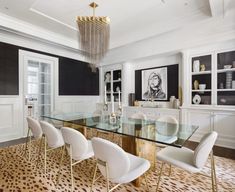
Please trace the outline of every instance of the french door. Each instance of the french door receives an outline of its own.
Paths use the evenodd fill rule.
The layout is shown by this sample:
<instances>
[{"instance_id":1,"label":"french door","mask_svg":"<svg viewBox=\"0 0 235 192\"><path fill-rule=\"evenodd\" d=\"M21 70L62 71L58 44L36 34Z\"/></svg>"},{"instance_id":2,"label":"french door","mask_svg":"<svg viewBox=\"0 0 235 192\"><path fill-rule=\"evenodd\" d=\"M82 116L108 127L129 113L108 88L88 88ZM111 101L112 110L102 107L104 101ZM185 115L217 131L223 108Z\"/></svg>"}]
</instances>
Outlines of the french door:
<instances>
[{"instance_id":1,"label":"french door","mask_svg":"<svg viewBox=\"0 0 235 192\"><path fill-rule=\"evenodd\" d=\"M32 116L38 119L43 115L50 113L54 107L54 69L58 62L58 58L26 51L20 50L20 55L23 59L24 71L24 99L24 121L28 115ZM24 125L27 125L25 121Z\"/></svg>"}]
</instances>

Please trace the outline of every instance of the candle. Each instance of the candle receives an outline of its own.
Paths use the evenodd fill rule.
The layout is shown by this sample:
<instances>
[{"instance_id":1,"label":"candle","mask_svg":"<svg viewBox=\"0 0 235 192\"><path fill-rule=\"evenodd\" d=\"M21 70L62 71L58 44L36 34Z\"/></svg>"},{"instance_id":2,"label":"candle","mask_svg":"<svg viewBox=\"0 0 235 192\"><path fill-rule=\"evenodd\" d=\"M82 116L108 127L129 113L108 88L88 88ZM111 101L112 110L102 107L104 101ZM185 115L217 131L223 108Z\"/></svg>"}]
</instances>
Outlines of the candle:
<instances>
[{"instance_id":1,"label":"candle","mask_svg":"<svg viewBox=\"0 0 235 192\"><path fill-rule=\"evenodd\" d=\"M121 106L120 99L120 89L118 92L118 105Z\"/></svg>"},{"instance_id":2,"label":"candle","mask_svg":"<svg viewBox=\"0 0 235 192\"><path fill-rule=\"evenodd\" d=\"M111 101L112 109L112 113L114 113L114 97L112 93L111 97Z\"/></svg>"},{"instance_id":3,"label":"candle","mask_svg":"<svg viewBox=\"0 0 235 192\"><path fill-rule=\"evenodd\" d=\"M105 84L104 95L104 101L106 105L107 101L107 97L106 99L107 95L106 90L106 86Z\"/></svg>"}]
</instances>

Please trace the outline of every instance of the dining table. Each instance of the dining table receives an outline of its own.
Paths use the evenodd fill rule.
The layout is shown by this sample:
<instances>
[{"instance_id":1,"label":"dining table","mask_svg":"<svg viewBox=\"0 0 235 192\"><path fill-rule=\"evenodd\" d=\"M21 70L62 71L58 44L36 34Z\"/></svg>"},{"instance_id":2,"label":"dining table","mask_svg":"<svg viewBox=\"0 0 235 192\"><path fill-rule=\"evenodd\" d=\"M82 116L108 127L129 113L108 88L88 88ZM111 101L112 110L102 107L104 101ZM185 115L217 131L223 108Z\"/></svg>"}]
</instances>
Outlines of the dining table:
<instances>
[{"instance_id":1,"label":"dining table","mask_svg":"<svg viewBox=\"0 0 235 192\"><path fill-rule=\"evenodd\" d=\"M178 124L168 123L150 119L136 119L128 117L122 116L116 116L114 120L110 115L105 114L97 115L90 113L84 113L78 112L76 113L72 113L50 114L42 115L41 118L54 124L59 128L63 126L66 127L70 127L76 129L81 132L87 137L87 130L102 132L109 134L116 134L121 140L121 146L125 151L149 160L151 164L151 169L155 169L156 162L157 156L157 150L156 150L158 146L172 146L180 148L184 146L189 139L199 127L194 125ZM140 186L141 178L134 181L135 186Z\"/></svg>"}]
</instances>

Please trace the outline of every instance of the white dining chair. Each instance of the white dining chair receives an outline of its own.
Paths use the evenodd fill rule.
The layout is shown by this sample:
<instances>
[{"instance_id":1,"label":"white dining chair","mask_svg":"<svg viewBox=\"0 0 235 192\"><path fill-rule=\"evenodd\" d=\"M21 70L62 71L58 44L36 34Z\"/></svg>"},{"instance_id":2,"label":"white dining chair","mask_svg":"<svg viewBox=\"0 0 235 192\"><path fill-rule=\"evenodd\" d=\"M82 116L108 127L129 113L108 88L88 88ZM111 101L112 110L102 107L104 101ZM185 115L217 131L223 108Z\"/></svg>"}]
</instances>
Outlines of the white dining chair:
<instances>
[{"instance_id":1,"label":"white dining chair","mask_svg":"<svg viewBox=\"0 0 235 192\"><path fill-rule=\"evenodd\" d=\"M156 128L156 136L158 141L163 143L157 143L156 146L160 148L163 148L167 146L166 144L162 144L164 143L171 144L178 140L177 134L179 126L179 122L178 121L175 117L171 116L167 115L169 116L162 116L158 118L157 117ZM173 124L169 127L167 127L157 123L157 122L161 122L171 124ZM172 171L172 167L170 163L169 167L169 171L168 176L170 176ZM158 155L157 152L156 154Z\"/></svg>"},{"instance_id":2,"label":"white dining chair","mask_svg":"<svg viewBox=\"0 0 235 192\"><path fill-rule=\"evenodd\" d=\"M150 162L147 160L133 155L126 152L120 147L116 144L104 139L95 137L91 139L94 152L97 162L95 168L91 186L91 192L95 182L102 176L105 177L106 181L107 192L110 192L117 188L119 185L131 182L139 177L144 174L147 189L148 191L148 186L145 173L150 167ZM96 178L97 166L101 173L100 177ZM109 182L116 183L117 185L110 189Z\"/></svg>"},{"instance_id":3,"label":"white dining chair","mask_svg":"<svg viewBox=\"0 0 235 192\"><path fill-rule=\"evenodd\" d=\"M60 130L56 128L51 124L45 121L40 121L40 126L41 124L42 131L45 136L44 151L44 173L46 173L47 167L46 163L47 161L47 152L52 151L52 150L60 148L63 149L62 147L64 146L64 140L63 138Z\"/></svg>"},{"instance_id":4,"label":"white dining chair","mask_svg":"<svg viewBox=\"0 0 235 192\"><path fill-rule=\"evenodd\" d=\"M163 168L165 163L171 164L175 166L183 169L189 172L194 173L198 173L201 171L205 164L207 160L209 155L211 154L210 159L211 157L211 170L212 190L213 192L217 192L216 172L213 154L213 147L217 138L218 133L214 131L212 132L207 134L203 136L199 144L195 150L194 152L190 149L184 147L182 148L178 148L170 146L163 149L159 152L157 158L162 162L158 179L156 192L157 190L158 192L159 184L161 179L162 171Z\"/></svg>"},{"instance_id":5,"label":"white dining chair","mask_svg":"<svg viewBox=\"0 0 235 192\"><path fill-rule=\"evenodd\" d=\"M26 119L27 119L28 128L26 141L25 146L25 155L28 149L29 155L28 157L30 161L31 158L31 147L32 143L31 136L32 136L37 140L42 139L42 135L43 135L41 127L39 121L33 118L28 116ZM41 140L40 143L38 150L39 150L38 154L40 152L41 144ZM28 146L29 144L29 148Z\"/></svg>"},{"instance_id":6,"label":"white dining chair","mask_svg":"<svg viewBox=\"0 0 235 192\"><path fill-rule=\"evenodd\" d=\"M177 119L175 117L171 116L162 116L157 119L157 122L162 122L172 124L172 127L168 128L163 126L164 127L157 128L157 136L156 136L158 141L169 144L171 144L178 140L177 135L177 134L179 123ZM167 145L161 144L157 144L158 147L164 147Z\"/></svg>"},{"instance_id":7,"label":"white dining chair","mask_svg":"<svg viewBox=\"0 0 235 192\"><path fill-rule=\"evenodd\" d=\"M94 156L94 154L92 146L91 141L87 140L83 134L82 134L78 131L72 128L64 127L61 128L62 135L64 139L65 145L67 149L68 153L70 157L70 167L71 177L72 191L74 187L73 178L73 166L74 166L79 163ZM60 173L63 159L64 151L63 151L60 164L59 173ZM59 181L59 176L58 179Z\"/></svg>"}]
</instances>

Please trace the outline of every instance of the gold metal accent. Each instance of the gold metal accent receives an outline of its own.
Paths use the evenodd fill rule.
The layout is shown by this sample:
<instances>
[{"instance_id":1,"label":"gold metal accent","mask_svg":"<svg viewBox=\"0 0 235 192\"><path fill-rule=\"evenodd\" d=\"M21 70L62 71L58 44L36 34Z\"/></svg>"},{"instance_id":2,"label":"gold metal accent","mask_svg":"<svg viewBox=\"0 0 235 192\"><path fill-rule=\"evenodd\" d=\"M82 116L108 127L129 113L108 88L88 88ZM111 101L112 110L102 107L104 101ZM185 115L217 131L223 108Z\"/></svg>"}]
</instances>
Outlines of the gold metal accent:
<instances>
[{"instance_id":1,"label":"gold metal accent","mask_svg":"<svg viewBox=\"0 0 235 192\"><path fill-rule=\"evenodd\" d=\"M164 165L164 163L162 162L159 175L157 185L156 192L158 191L159 186L161 178L162 172Z\"/></svg>"},{"instance_id":2,"label":"gold metal accent","mask_svg":"<svg viewBox=\"0 0 235 192\"><path fill-rule=\"evenodd\" d=\"M79 37L80 39L80 47L86 60L89 62L92 69L92 71L96 71L96 67L100 64L101 60L103 59L109 48L110 32L110 18L106 16L98 16L100 17L95 16L95 10L98 6L99 5L94 2L89 5L93 10L93 16L78 16L77 18L77 22L80 35Z\"/></svg>"}]
</instances>

